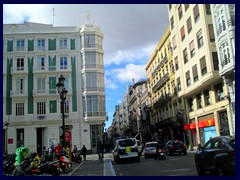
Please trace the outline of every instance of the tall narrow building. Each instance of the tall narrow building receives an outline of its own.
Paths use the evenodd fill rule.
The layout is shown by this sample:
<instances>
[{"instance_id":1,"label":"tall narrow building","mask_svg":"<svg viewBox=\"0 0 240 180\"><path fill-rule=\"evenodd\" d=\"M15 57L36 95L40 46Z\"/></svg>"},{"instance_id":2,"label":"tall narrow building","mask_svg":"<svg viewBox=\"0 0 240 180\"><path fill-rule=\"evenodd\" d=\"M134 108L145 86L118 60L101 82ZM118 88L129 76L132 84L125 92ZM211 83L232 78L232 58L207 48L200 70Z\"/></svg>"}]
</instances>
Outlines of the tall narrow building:
<instances>
[{"instance_id":1,"label":"tall narrow building","mask_svg":"<svg viewBox=\"0 0 240 180\"><path fill-rule=\"evenodd\" d=\"M227 134L233 134L232 122L230 117L231 111L229 107L229 101L225 98L227 94L227 88L219 73L218 58L213 27L212 17L209 4L169 4L169 18L171 30L171 35L173 50L173 57L176 71L175 74L178 90L178 96L184 98L185 110L186 118L189 122L184 125L184 129L189 133L192 139L190 143L194 146L198 144L203 144L210 138L221 134L222 129L224 128Z\"/></svg>"},{"instance_id":2,"label":"tall narrow building","mask_svg":"<svg viewBox=\"0 0 240 180\"><path fill-rule=\"evenodd\" d=\"M56 27L51 25L26 22L22 24L4 24L3 31L3 123L9 125L4 129L5 151L9 154L15 152L16 147L27 146L35 152L41 152L43 147L47 147L53 144L61 143L63 136L62 123L61 100L56 87L58 79L62 74L65 78L65 87L68 91L64 110L65 116L65 142L70 147L76 144L79 149L84 143L91 152L96 152L96 141L98 136L102 137L103 129L103 124L106 119L104 78L103 57L103 48L102 44L103 34L98 26L94 24L86 24L80 27L76 26Z\"/></svg>"},{"instance_id":3,"label":"tall narrow building","mask_svg":"<svg viewBox=\"0 0 240 180\"><path fill-rule=\"evenodd\" d=\"M215 38L216 45L218 54L219 66L219 72L227 86L228 92L227 96L226 96L230 102L229 107L231 111L230 110L230 115L232 122L233 134L235 134L235 4L211 4L211 8ZM222 128L220 132L221 136L227 134L226 130L228 129L226 128ZM225 124L222 125L225 126ZM227 117L222 117L225 118Z\"/></svg>"}]
</instances>

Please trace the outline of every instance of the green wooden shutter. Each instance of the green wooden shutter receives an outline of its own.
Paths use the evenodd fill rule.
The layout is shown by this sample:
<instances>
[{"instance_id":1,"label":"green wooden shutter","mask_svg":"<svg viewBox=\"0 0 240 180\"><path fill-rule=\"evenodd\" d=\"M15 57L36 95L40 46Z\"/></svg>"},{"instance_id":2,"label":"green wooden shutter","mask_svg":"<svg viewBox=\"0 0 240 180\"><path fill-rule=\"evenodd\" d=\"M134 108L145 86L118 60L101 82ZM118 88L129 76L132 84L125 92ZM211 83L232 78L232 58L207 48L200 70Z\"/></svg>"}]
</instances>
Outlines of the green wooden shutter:
<instances>
[{"instance_id":1,"label":"green wooden shutter","mask_svg":"<svg viewBox=\"0 0 240 180\"><path fill-rule=\"evenodd\" d=\"M56 56L53 57L55 58L51 58L50 55L48 59L49 61L48 60L49 67L49 71L56 71Z\"/></svg>"},{"instance_id":2,"label":"green wooden shutter","mask_svg":"<svg viewBox=\"0 0 240 180\"><path fill-rule=\"evenodd\" d=\"M7 52L12 52L13 50L13 40L8 40L7 43Z\"/></svg>"},{"instance_id":3,"label":"green wooden shutter","mask_svg":"<svg viewBox=\"0 0 240 180\"><path fill-rule=\"evenodd\" d=\"M28 40L28 51L34 51L34 40Z\"/></svg>"},{"instance_id":4,"label":"green wooden shutter","mask_svg":"<svg viewBox=\"0 0 240 180\"><path fill-rule=\"evenodd\" d=\"M75 50L75 39L70 39L70 48L71 50Z\"/></svg>"},{"instance_id":5,"label":"green wooden shutter","mask_svg":"<svg viewBox=\"0 0 240 180\"><path fill-rule=\"evenodd\" d=\"M49 112L52 113L57 113L57 101L56 100L52 100L50 101L49 102Z\"/></svg>"},{"instance_id":6,"label":"green wooden shutter","mask_svg":"<svg viewBox=\"0 0 240 180\"><path fill-rule=\"evenodd\" d=\"M56 39L50 40L52 39L48 39L48 50L51 51L55 51L56 49Z\"/></svg>"},{"instance_id":7,"label":"green wooden shutter","mask_svg":"<svg viewBox=\"0 0 240 180\"><path fill-rule=\"evenodd\" d=\"M49 94L56 94L56 77L49 77Z\"/></svg>"}]
</instances>

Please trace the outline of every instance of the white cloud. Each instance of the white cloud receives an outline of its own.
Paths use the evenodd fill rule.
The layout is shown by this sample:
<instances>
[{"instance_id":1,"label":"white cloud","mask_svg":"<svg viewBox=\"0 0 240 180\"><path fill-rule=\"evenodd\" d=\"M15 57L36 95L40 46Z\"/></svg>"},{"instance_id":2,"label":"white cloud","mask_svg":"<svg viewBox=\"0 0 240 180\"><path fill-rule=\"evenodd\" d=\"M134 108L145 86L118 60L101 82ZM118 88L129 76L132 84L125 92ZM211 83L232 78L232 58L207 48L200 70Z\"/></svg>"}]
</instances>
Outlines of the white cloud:
<instances>
[{"instance_id":1,"label":"white cloud","mask_svg":"<svg viewBox=\"0 0 240 180\"><path fill-rule=\"evenodd\" d=\"M126 65L125 68L119 68L113 69L106 71L106 76L111 77L112 81L114 81L124 83L132 82L133 77L134 78L136 83L138 80L146 78L145 65L136 65L132 63Z\"/></svg>"},{"instance_id":2,"label":"white cloud","mask_svg":"<svg viewBox=\"0 0 240 180\"><path fill-rule=\"evenodd\" d=\"M105 78L105 87L109 89L117 89L117 85L112 81L110 79L106 78L106 75Z\"/></svg>"}]
</instances>

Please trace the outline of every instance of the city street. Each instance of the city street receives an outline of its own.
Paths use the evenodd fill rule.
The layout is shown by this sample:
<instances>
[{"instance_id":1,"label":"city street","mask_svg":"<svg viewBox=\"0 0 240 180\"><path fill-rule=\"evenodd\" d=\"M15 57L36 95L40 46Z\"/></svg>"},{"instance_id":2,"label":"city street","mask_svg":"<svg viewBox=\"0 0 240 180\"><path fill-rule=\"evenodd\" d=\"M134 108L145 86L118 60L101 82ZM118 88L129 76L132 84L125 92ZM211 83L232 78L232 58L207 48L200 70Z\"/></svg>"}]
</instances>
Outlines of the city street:
<instances>
[{"instance_id":1,"label":"city street","mask_svg":"<svg viewBox=\"0 0 240 180\"><path fill-rule=\"evenodd\" d=\"M188 155L179 155L167 156L167 160L154 160L154 158L145 159L142 155L140 162L133 162L127 161L117 164L113 161L113 157L111 153L105 154L104 162L100 162L96 154L90 155L87 156L87 161L85 161L80 164L73 164L73 169L70 173L66 174L61 174L61 176L197 176L194 160L194 152L189 152Z\"/></svg>"},{"instance_id":2,"label":"city street","mask_svg":"<svg viewBox=\"0 0 240 180\"><path fill-rule=\"evenodd\" d=\"M115 164L113 165L116 172L117 176L197 176L197 172L195 167L194 158L194 153L188 153L188 155L179 155L167 156L167 160L154 160L154 158L150 158L146 159L142 155L140 162L123 162L119 164Z\"/></svg>"}]
</instances>

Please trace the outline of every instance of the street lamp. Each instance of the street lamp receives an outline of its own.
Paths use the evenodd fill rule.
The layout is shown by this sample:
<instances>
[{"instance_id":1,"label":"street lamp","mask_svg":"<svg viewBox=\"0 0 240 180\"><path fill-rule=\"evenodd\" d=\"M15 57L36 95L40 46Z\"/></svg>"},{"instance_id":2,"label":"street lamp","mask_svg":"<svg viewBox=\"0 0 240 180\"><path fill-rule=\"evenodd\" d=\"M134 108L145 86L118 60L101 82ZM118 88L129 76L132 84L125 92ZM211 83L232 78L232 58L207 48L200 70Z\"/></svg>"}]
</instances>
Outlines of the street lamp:
<instances>
[{"instance_id":1,"label":"street lamp","mask_svg":"<svg viewBox=\"0 0 240 180\"><path fill-rule=\"evenodd\" d=\"M64 85L65 78L64 78L62 74L59 79L58 77L58 83L56 85L58 89L58 92L60 96L61 100L61 104L62 120L62 129L63 133L62 138L63 138L62 142L62 146L65 147L65 120L64 109L66 108L64 108L66 96L68 92L65 88Z\"/></svg>"},{"instance_id":2,"label":"street lamp","mask_svg":"<svg viewBox=\"0 0 240 180\"><path fill-rule=\"evenodd\" d=\"M8 145L8 141L7 143L8 140L8 136L7 135L8 131L7 133L9 124L10 123L6 122L4 123L5 131L5 148L6 146L5 152L7 156L8 152L8 146L7 148Z\"/></svg>"}]
</instances>

